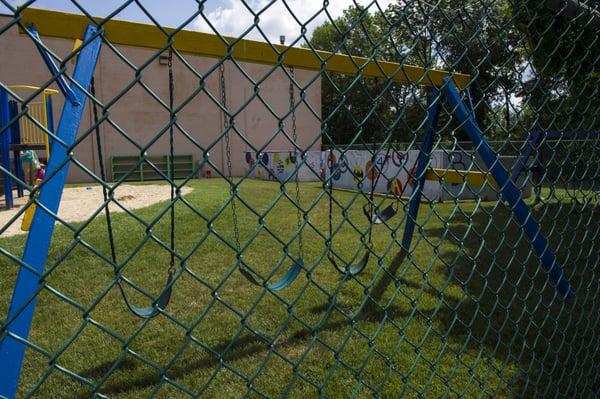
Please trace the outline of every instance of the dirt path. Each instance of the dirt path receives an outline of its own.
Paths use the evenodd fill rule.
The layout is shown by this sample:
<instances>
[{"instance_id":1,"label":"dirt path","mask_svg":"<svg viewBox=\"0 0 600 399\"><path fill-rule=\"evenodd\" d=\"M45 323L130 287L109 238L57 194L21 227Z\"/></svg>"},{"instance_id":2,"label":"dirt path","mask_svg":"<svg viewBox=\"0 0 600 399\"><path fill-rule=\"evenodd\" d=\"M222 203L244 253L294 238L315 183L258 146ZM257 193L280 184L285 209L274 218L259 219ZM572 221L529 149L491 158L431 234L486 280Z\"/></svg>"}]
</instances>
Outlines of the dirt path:
<instances>
[{"instance_id":1,"label":"dirt path","mask_svg":"<svg viewBox=\"0 0 600 399\"><path fill-rule=\"evenodd\" d=\"M103 202L103 196L101 187L97 186L69 188L64 189L58 214L63 220L74 222L87 220ZM166 185L121 185L115 191L115 197L121 204L129 209L134 209L146 207L158 202L170 199L170 186ZM4 227L18 212L23 205L27 203L28 197L16 198L16 190L14 194L15 202L15 208L8 210L0 210L0 226ZM16 220L0 235L3 237L21 234L27 234L21 228L22 215ZM111 212L124 212L121 208L114 204L110 205ZM181 191L185 195L193 190L185 186Z\"/></svg>"}]
</instances>

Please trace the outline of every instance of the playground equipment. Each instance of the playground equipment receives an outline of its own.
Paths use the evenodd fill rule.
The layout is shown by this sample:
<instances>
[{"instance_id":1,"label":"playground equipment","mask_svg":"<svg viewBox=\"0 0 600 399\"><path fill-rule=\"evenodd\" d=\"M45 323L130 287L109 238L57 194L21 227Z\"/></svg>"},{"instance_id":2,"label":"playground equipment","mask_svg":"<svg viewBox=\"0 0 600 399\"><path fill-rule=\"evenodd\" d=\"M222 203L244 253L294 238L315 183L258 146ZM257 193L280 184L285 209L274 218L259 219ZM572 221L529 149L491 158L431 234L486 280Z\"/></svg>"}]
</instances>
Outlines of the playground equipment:
<instances>
[{"instance_id":1,"label":"playground equipment","mask_svg":"<svg viewBox=\"0 0 600 399\"><path fill-rule=\"evenodd\" d=\"M256 285L265 287L271 291L279 291L289 286L298 276L300 272L304 267L304 255L302 231L301 225L302 221L298 171L299 159L297 150L295 147L293 156L294 162L297 166L294 174L295 190L295 204L297 211L298 244L299 258L292 258L292 264L280 279L272 283L267 282L277 271L277 266L268 277L262 282L254 276L255 272L244 263L240 256L237 257L237 265L241 273L247 280ZM241 254L241 248L238 217L237 212L236 198L237 194L237 185L233 182L232 168L229 119L231 116L227 107L226 87L224 69L224 65L222 62L219 67L220 97L223 115L223 126L225 133L224 137L226 148L227 176L230 187L232 214L232 220L236 253ZM290 67L289 103L292 121L292 139L294 146L297 141L297 133L295 109L296 109L294 89L294 70Z\"/></svg>"},{"instance_id":2,"label":"playground equipment","mask_svg":"<svg viewBox=\"0 0 600 399\"><path fill-rule=\"evenodd\" d=\"M498 157L485 138L475 119L473 111L469 111L450 79L446 79L442 89L445 100L463 126L474 146L490 171L496 183L500 186L503 200L507 202L541 260L544 267L560 293L563 297L570 297L574 295L574 291L567 279L561 266L550 249L547 240L543 235L529 208L524 202L519 191L509 176L507 171L499 161ZM410 252L410 247L420 203L422 189L425 179L428 159L433 146L433 140L442 105L439 94L434 88L432 95L425 133L425 137L419 160L416 174L417 178L416 188L410 200L408 214L402 244L405 251ZM468 97L471 104L471 98L469 93Z\"/></svg>"},{"instance_id":3,"label":"playground equipment","mask_svg":"<svg viewBox=\"0 0 600 399\"><path fill-rule=\"evenodd\" d=\"M22 360L25 352L25 346L16 337L28 337L37 298L36 294L40 286L38 274L43 272L55 223L53 216L58 210L68 168L67 146L59 145L53 147L47 168L47 178L43 183L39 201L50 212L40 212L39 208L36 210L21 261L32 268L20 268L18 277L8 314L6 328L10 335L5 336L0 345L0 375L2 375L0 386L0 394L14 398L19 378ZM66 99L57 130L57 137L68 146L74 142L83 112L87 94L77 86L73 87L72 95L65 95L65 88L61 86ZM83 45L76 64L73 79L80 87L89 88L100 49L101 39L95 27L89 26L86 30ZM58 73L56 79L64 81L64 77Z\"/></svg>"},{"instance_id":4,"label":"playground equipment","mask_svg":"<svg viewBox=\"0 0 600 399\"><path fill-rule=\"evenodd\" d=\"M54 131L52 95L57 94L58 90L27 85L8 85L10 92L4 88L0 88L0 121L6 126L10 120L18 118L18 123L14 123L5 130L1 135L2 166L4 178L4 190L6 206L9 210L14 206L13 191L13 180L24 181L22 162L19 155L22 150L44 150L47 161L50 156L50 143L49 136ZM19 117L19 112L16 99L19 93L28 93L32 94L27 103L26 116ZM17 183L17 197L22 197L24 192L22 183ZM30 204L26 215L31 218L35 205ZM10 164L10 155L11 151L13 155L13 168Z\"/></svg>"},{"instance_id":5,"label":"playground equipment","mask_svg":"<svg viewBox=\"0 0 600 399\"><path fill-rule=\"evenodd\" d=\"M65 79L43 45L36 29L32 25L25 32L35 43L65 98L46 178L39 188L40 195L22 258L18 259L19 271L6 320L3 324L0 345L0 396L13 398L16 394L26 348L34 348L48 358L51 367L89 385L95 394L100 393L101 386L120 365L126 355L139 359L160 373L154 396L164 381L175 380L167 368L149 361L128 346L154 316L162 315L183 331L185 342L167 364L172 365L190 342L198 343L217 359L218 371L228 365L227 352L237 344L229 340L222 346L196 342L195 329L209 312L213 303L227 304L218 291L230 273L217 285L208 285L212 302L200 316L182 322L166 311L173 285L181 274L189 272L183 260L176 268L175 225L174 203L177 191L173 163L164 179L170 184L170 243L163 246L171 256L166 285L157 299L140 289L140 293L152 299L150 307L137 307L128 301L121 282L139 289L120 274L109 204L113 193L106 181L93 76L102 43L146 46L160 51L187 52L218 58L223 129L217 138L225 140L227 171L215 171L228 179L230 195L226 203L231 202L234 244L227 243L236 253L236 267L247 280L260 287L260 299L248 311L228 308L240 320L240 332L248 329L262 340L265 334L251 326L252 311L268 293L280 291L292 284L306 267L302 228L310 216L301 203L298 173L294 174L295 195L291 202L296 209L298 252L296 256L289 254L288 245L279 238L285 257L293 260L282 278L270 283L279 266L266 276L260 275L244 262L242 255L246 247L241 244L237 206L239 183L233 180L230 132L234 128L230 123L237 111L229 111L225 89L224 62L229 59L234 63L241 61L276 65L289 72L290 88L289 115L292 121L293 162L297 169L305 162L302 149L298 145L294 71L300 68L327 73L339 73L423 86L431 90L423 139L416 162L410 169L413 187L409 200L402 240L399 250L411 254L414 250L411 246L426 180L444 180L475 185L494 184L523 230L560 295L565 298L572 297L575 293L533 215L523 200L520 192L484 136L476 120L469 87L471 76L363 58L296 48L288 48L241 40L227 43L220 37L196 33L176 37L170 29L153 36L143 29L135 30L108 22L97 26L86 17L25 10L18 15L26 22L35 22L43 35L75 39L85 30L84 39L76 46L77 60L72 79ZM45 282L51 239L71 157L70 153L78 131L88 96L93 107L101 180L111 256L108 260L114 269L114 278L130 311L142 319L136 333L124 339L95 320L90 307L69 301L83 316L81 326L56 353L37 348L29 336L37 298L43 288L54 289ZM106 363L109 370L99 383L89 380L87 373L63 369L57 359L88 325L110 334L124 350L116 363ZM489 170L485 173L467 170L433 168L430 164L443 103L458 120ZM335 232L332 226L333 197L330 183L337 170L332 163L324 194L329 195L329 237L325 236L327 256L337 271L351 278L364 271L372 251L371 233L374 225L384 223L399 212L400 201L377 215L374 200L376 164L372 160L371 167L355 175L360 181L371 175L371 190L368 204L362 209L369 221L367 250L356 264L342 263L330 247ZM311 331L311 343L316 343L321 321L308 323L298 317L294 306L301 294L295 300L282 301L287 310L288 321L277 328L277 336L267 338L269 356L280 351L274 346L279 335L294 317ZM172 57L169 53L169 124L170 160L173 161L173 131L177 115L174 107ZM350 335L357 333L368 340L369 351L375 344L373 339L359 330L356 318L352 317ZM312 280L333 307L339 286L333 290L325 290ZM250 378L243 377L250 393L258 372ZM299 361L289 362L295 376L304 354ZM359 381L364 371L349 367ZM77 234L73 245L86 245ZM62 301L70 299L54 290ZM152 235L151 226L147 225L147 238ZM9 122L4 118L0 127L4 128ZM410 305L418 312L415 299ZM402 349L394 346L393 355ZM393 361L385 357L385 366ZM280 190L287 196L283 183ZM448 348L445 337L442 347ZM336 364L339 357L334 348ZM312 270L306 270L310 280ZM318 393L324 392L319 384ZM383 324L375 329L383 330Z\"/></svg>"},{"instance_id":6,"label":"playground equipment","mask_svg":"<svg viewBox=\"0 0 600 399\"><path fill-rule=\"evenodd\" d=\"M414 175L416 168L416 161L408 172L408 178L406 183L401 188L396 186L400 184L397 178L397 174L389 179L387 180L392 184L388 184L389 188L387 192L391 193L393 198L395 198L395 204L393 203L389 205L380 212L376 212L376 216L372 218L371 214L366 212L366 208L363 206L363 212L372 223L377 224L382 224L387 222L397 214L400 206L400 200L408 187L414 187ZM389 152L391 148L389 146L384 162L387 162L389 158Z\"/></svg>"},{"instance_id":7,"label":"playground equipment","mask_svg":"<svg viewBox=\"0 0 600 399\"><path fill-rule=\"evenodd\" d=\"M563 143L567 143L571 144L577 141L582 146L577 150L580 156L582 151L588 150L592 150L592 156L597 147L600 136L600 132L570 131L534 131L529 133L528 138L522 150L517 166L514 171L511 179L515 181L528 171L532 172L532 179L535 185L535 204L542 202L541 193L541 181L545 172L543 144L552 142L558 144ZM570 160L566 159L560 159L564 163L571 164ZM590 148L590 142L595 145ZM558 154L556 156L562 157L564 155ZM590 177L595 179L595 175Z\"/></svg>"},{"instance_id":8,"label":"playground equipment","mask_svg":"<svg viewBox=\"0 0 600 399\"><path fill-rule=\"evenodd\" d=\"M442 98L462 124L474 146L488 168L493 178L493 184L500 188L502 199L507 202L541 260L543 265L562 296L567 297L573 296L574 292L565 275L562 268L549 248L548 244L530 210L523 200L521 194L509 176L507 171L499 160L497 155L486 140L474 117L471 95L467 94L467 99L472 108L470 112L454 85L452 78L444 78L444 83L441 87L441 92L433 88L429 107L424 140L420 150L415 175L416 184L410 198L402 242L402 249L409 253L422 195L425 180L438 180L441 175L457 182L469 181L474 184L482 185L488 180L485 174L464 170L458 171L429 169L428 165L433 146L435 134L442 106Z\"/></svg>"},{"instance_id":9,"label":"playground equipment","mask_svg":"<svg viewBox=\"0 0 600 399\"><path fill-rule=\"evenodd\" d=\"M22 91L37 92L41 92L40 100L36 101L30 101L27 105L29 116L33 119L25 118L19 118L18 142L12 145L20 149L44 149L47 161L50 157L50 145L49 134L43 130L45 129L52 133L54 129L52 99L52 95L60 93L57 90L26 85L11 85L7 87L16 92ZM41 125L44 129L41 128L37 125Z\"/></svg>"},{"instance_id":10,"label":"playground equipment","mask_svg":"<svg viewBox=\"0 0 600 399\"><path fill-rule=\"evenodd\" d=\"M327 242L328 250L328 259L337 271L342 274L348 276L355 276L363 272L367 265L373 248L372 237L372 226L369 227L367 233L368 241L365 245L366 251L356 264L345 263L344 267L340 266L338 259L343 261L341 257L334 252L332 248L332 241L334 236L333 225L333 188L332 181L334 173L334 168L339 168L339 164L335 164L335 158L330 150L327 156L327 166L329 170L329 174L326 179L325 188L329 188L328 226L329 228L329 238ZM368 170L365 176L371 173L371 186L369 202L363 206L363 212L372 225L377 218L374 214L374 188L376 184L376 180L381 176L380 172L375 179L374 174L377 167L373 154L371 161L371 170Z\"/></svg>"},{"instance_id":11,"label":"playground equipment","mask_svg":"<svg viewBox=\"0 0 600 399\"><path fill-rule=\"evenodd\" d=\"M102 184L104 207L111 258L111 265L114 270L118 288L127 307L136 316L143 319L148 319L156 316L168 306L171 297L173 277L175 270L175 238L174 229L175 218L174 207L170 207L170 261L168 269L166 282L159 296L155 299L149 294L140 289L120 273L116 252L116 246L112 226L113 226L109 204L111 199L107 186ZM90 93L94 99L92 105L100 175L103 182L107 181L104 162L104 157L100 132L94 80L92 77ZM134 305L127 297L122 281L153 300L150 306L142 307ZM172 60L172 54L169 50L168 68L169 107L171 111L170 121L173 117L173 100L174 92ZM173 165L174 154L173 139L173 126L172 123L169 131L170 149L169 158L171 163L169 169L169 179L173 183L175 171ZM174 202L175 188L171 183L170 190L170 201Z\"/></svg>"}]
</instances>

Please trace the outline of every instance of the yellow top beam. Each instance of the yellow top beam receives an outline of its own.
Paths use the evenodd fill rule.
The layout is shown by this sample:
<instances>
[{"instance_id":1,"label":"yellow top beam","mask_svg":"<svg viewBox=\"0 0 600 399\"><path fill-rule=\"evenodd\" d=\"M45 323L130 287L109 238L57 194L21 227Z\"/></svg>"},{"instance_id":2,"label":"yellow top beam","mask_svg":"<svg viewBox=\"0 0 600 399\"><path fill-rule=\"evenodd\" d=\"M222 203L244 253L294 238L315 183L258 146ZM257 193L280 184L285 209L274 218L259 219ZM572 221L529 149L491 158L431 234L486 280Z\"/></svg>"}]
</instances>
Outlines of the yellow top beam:
<instances>
[{"instance_id":1,"label":"yellow top beam","mask_svg":"<svg viewBox=\"0 0 600 399\"><path fill-rule=\"evenodd\" d=\"M392 76L395 81L409 84L442 87L444 78L452 76L456 87L465 88L470 80L469 75L419 67L383 61L370 61L366 58L326 52L294 47L290 48L251 40L240 40L233 46L232 57L239 61L273 65L278 63L280 53L284 51L283 62L285 66L318 71L325 68L328 72L354 76L363 65L363 76L384 79ZM74 40L82 37L86 26L91 22L83 15L38 9L27 8L21 12L24 25L34 23L40 35ZM103 25L105 39L114 44L160 49L166 45L167 38L156 26L116 20L109 20ZM227 52L227 45L216 35L193 31L181 30L174 35L174 46L178 51L213 58L223 58ZM234 42L233 38L226 37L227 41ZM170 33L174 29L164 29ZM97 21L103 21L99 17Z\"/></svg>"},{"instance_id":2,"label":"yellow top beam","mask_svg":"<svg viewBox=\"0 0 600 399\"><path fill-rule=\"evenodd\" d=\"M466 184L477 186L482 186L485 184L489 184L496 188L497 185L491 174L478 171L459 170L438 168L431 168L426 171L425 176L426 180L440 181L442 180L449 183Z\"/></svg>"},{"instance_id":3,"label":"yellow top beam","mask_svg":"<svg viewBox=\"0 0 600 399\"><path fill-rule=\"evenodd\" d=\"M7 86L12 90L28 90L35 91L40 89L40 87L33 86L29 85L11 85ZM54 89L49 89L47 88L43 90L43 94L48 95L58 94L60 92Z\"/></svg>"}]
</instances>

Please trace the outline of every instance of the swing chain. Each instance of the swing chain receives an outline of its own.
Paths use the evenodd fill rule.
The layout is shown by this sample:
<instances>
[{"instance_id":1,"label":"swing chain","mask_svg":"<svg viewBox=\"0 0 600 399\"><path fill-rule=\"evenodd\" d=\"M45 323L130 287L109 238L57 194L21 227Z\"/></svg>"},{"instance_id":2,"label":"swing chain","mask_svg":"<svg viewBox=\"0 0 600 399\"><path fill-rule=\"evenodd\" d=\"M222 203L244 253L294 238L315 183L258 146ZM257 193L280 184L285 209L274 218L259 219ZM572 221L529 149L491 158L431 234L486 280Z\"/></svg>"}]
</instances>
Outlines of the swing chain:
<instances>
[{"instance_id":1,"label":"swing chain","mask_svg":"<svg viewBox=\"0 0 600 399\"><path fill-rule=\"evenodd\" d=\"M168 271L168 273L171 277L175 272L175 256L174 252L175 248L175 206L174 201L175 197L174 178L175 180L174 167L174 125L176 116L174 110L174 80L172 64L173 54L172 50L170 48L168 52L169 106L170 119L169 132L169 179L171 188L170 197L171 201L170 210L170 242L171 246L170 251L170 261Z\"/></svg>"},{"instance_id":2,"label":"swing chain","mask_svg":"<svg viewBox=\"0 0 600 399\"><path fill-rule=\"evenodd\" d=\"M227 110L226 84L225 79L225 72L224 61L219 66L220 91L221 97L221 104L223 108L223 127L225 132L224 136L226 151L226 157L228 176L232 197L231 203L232 211L232 217L235 243L238 254L241 247L237 214L236 193L237 189L236 189L232 179L232 170L231 149L229 131L230 130L229 123L229 116Z\"/></svg>"},{"instance_id":3,"label":"swing chain","mask_svg":"<svg viewBox=\"0 0 600 399\"><path fill-rule=\"evenodd\" d=\"M289 89L289 101L292 114L292 138L294 147L295 181L295 196L297 211L297 231L299 231L299 250L300 256L303 256L303 239L301 231L302 227L302 215L300 198L299 179L299 171L302 164L298 158L297 129L295 109L295 93L294 80L295 76L293 66L289 68L291 77Z\"/></svg>"}]
</instances>

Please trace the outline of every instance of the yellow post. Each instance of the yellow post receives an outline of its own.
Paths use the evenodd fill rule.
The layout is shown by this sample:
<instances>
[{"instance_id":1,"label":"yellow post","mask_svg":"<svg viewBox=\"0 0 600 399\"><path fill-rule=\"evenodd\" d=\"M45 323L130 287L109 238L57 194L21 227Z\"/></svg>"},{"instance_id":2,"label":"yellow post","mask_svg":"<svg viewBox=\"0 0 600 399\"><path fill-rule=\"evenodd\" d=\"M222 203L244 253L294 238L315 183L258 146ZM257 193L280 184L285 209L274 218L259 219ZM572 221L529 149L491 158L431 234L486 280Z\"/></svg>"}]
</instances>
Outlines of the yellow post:
<instances>
[{"instance_id":1,"label":"yellow post","mask_svg":"<svg viewBox=\"0 0 600 399\"><path fill-rule=\"evenodd\" d=\"M21 225L21 230L24 231L29 231L35 212L36 208L36 203L31 203L25 211Z\"/></svg>"}]
</instances>

